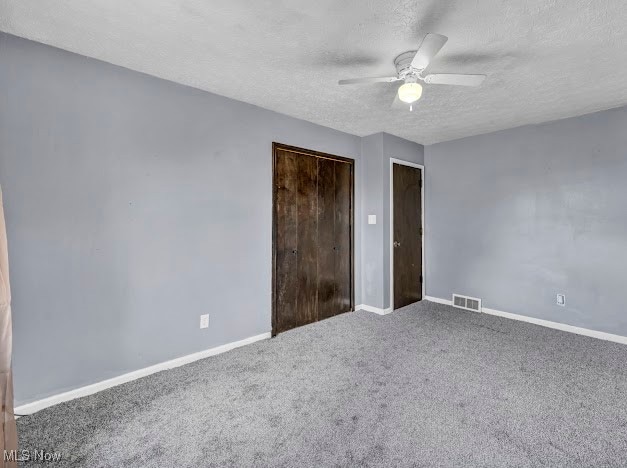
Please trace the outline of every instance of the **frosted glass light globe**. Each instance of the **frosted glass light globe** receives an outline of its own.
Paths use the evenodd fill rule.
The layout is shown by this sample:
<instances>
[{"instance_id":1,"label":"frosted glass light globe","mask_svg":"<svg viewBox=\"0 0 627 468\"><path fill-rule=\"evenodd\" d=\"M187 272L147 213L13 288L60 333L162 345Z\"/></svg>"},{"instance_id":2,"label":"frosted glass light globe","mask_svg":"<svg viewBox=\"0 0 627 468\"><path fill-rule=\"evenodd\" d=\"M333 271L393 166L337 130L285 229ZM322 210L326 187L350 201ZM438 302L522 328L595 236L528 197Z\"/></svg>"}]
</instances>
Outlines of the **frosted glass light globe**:
<instances>
[{"instance_id":1,"label":"frosted glass light globe","mask_svg":"<svg viewBox=\"0 0 627 468\"><path fill-rule=\"evenodd\" d=\"M398 96L400 100L406 103L410 104L420 99L422 92L422 86L418 83L405 83L399 87L398 92Z\"/></svg>"}]
</instances>

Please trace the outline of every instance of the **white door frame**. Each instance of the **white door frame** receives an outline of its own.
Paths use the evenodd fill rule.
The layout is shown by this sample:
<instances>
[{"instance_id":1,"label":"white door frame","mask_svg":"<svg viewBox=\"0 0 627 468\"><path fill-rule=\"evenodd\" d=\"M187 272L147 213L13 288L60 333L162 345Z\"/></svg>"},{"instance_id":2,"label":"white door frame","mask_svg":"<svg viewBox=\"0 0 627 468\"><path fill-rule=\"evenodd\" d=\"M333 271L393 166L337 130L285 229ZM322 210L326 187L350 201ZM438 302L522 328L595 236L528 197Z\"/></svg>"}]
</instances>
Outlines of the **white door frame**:
<instances>
[{"instance_id":1,"label":"white door frame","mask_svg":"<svg viewBox=\"0 0 627 468\"><path fill-rule=\"evenodd\" d=\"M390 310L394 311L394 253L393 246L394 240L393 236L394 218L393 195L393 165L396 164L408 166L420 169L421 173L421 221L423 232L421 238L422 250L421 261L422 289L422 299L424 300L426 293L425 258L424 242L425 234L425 213L424 208L425 204L424 193L425 182L424 175L424 166L419 164L394 158L390 158L390 192L389 196L390 206L390 234L389 238L390 258L389 266L390 280Z\"/></svg>"}]
</instances>

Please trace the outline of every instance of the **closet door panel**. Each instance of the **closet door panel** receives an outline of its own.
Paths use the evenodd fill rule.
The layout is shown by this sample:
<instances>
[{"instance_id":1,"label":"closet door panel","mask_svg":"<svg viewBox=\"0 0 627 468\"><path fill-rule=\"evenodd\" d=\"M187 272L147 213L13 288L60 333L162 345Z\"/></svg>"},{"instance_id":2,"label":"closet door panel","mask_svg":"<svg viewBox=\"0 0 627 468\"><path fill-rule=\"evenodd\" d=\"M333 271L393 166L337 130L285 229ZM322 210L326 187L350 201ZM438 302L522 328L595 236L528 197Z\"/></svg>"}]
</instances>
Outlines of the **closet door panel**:
<instances>
[{"instance_id":1,"label":"closet door panel","mask_svg":"<svg viewBox=\"0 0 627 468\"><path fill-rule=\"evenodd\" d=\"M351 257L352 241L352 165L341 162L335 162L335 206L334 211L335 215L334 228L336 295L337 310L336 314L351 311L352 283L352 261Z\"/></svg>"},{"instance_id":2,"label":"closet door panel","mask_svg":"<svg viewBox=\"0 0 627 468\"><path fill-rule=\"evenodd\" d=\"M276 333L298 326L299 318L297 303L298 287L298 277L293 273L297 271L298 223L298 216L296 200L298 195L298 155L283 151L278 151L275 160L275 220L276 224L275 241L275 281L276 285L275 294L275 305L277 312L274 325Z\"/></svg>"},{"instance_id":3,"label":"closet door panel","mask_svg":"<svg viewBox=\"0 0 627 468\"><path fill-rule=\"evenodd\" d=\"M298 223L297 236L297 264L296 273L298 284L297 304L299 320L298 325L308 324L317 320L318 287L317 283L318 271L318 218L317 181L318 177L317 170L317 158L309 156L297 155L298 166L297 185L298 189L296 202Z\"/></svg>"},{"instance_id":4,"label":"closet door panel","mask_svg":"<svg viewBox=\"0 0 627 468\"><path fill-rule=\"evenodd\" d=\"M318 163L318 267L318 319L321 320L332 316L338 313L336 269L335 230L335 197L336 193L335 182L335 161L319 158Z\"/></svg>"}]
</instances>

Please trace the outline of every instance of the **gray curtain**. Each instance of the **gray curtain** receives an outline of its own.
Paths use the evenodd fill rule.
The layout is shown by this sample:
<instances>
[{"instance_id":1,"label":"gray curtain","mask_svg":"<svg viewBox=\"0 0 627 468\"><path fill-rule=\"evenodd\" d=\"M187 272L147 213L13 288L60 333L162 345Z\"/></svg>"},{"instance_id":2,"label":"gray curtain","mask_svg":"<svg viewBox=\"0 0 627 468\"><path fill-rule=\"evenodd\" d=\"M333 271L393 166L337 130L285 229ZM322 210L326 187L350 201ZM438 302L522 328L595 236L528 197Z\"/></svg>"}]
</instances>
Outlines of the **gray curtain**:
<instances>
[{"instance_id":1,"label":"gray curtain","mask_svg":"<svg viewBox=\"0 0 627 468\"><path fill-rule=\"evenodd\" d=\"M17 466L15 461L5 461L5 451L17 450L17 436L13 405L13 389L11 364L12 354L12 335L11 302L7 242L5 222L1 187L0 190L0 405L1 409L0 430L0 467L7 468Z\"/></svg>"}]
</instances>

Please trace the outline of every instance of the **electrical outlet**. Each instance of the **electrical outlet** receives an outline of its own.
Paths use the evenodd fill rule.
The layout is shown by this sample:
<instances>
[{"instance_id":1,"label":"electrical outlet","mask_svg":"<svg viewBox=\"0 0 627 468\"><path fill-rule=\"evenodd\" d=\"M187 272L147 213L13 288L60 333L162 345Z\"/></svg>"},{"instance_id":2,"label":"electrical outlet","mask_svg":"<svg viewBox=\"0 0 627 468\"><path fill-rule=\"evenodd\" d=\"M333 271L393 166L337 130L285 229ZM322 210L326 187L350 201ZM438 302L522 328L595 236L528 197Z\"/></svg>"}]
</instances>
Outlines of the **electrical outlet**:
<instances>
[{"instance_id":1,"label":"electrical outlet","mask_svg":"<svg viewBox=\"0 0 627 468\"><path fill-rule=\"evenodd\" d=\"M564 307L565 305L565 295L563 294L557 294L556 302L558 306L560 306Z\"/></svg>"},{"instance_id":2,"label":"electrical outlet","mask_svg":"<svg viewBox=\"0 0 627 468\"><path fill-rule=\"evenodd\" d=\"M200 316L200 327L201 329L206 328L208 328L209 324L209 315L207 314Z\"/></svg>"}]
</instances>

